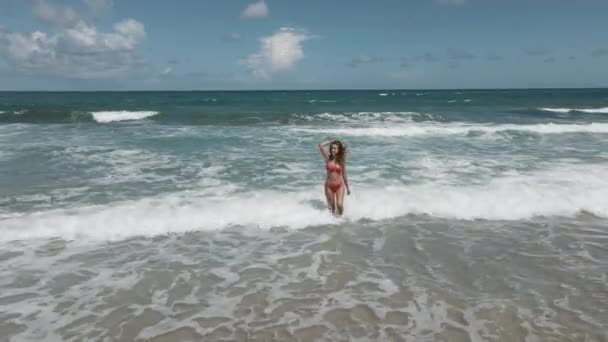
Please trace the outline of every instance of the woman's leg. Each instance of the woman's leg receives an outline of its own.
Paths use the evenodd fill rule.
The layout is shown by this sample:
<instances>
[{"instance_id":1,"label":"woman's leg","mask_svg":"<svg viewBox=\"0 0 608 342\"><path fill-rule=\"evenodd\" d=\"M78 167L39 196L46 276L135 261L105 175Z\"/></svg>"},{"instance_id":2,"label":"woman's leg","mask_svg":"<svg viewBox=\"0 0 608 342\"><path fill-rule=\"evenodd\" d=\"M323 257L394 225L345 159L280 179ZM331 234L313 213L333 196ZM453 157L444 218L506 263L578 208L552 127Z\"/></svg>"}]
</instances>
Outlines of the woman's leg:
<instances>
[{"instance_id":1,"label":"woman's leg","mask_svg":"<svg viewBox=\"0 0 608 342\"><path fill-rule=\"evenodd\" d=\"M333 215L336 211L335 198L334 194L330 188L326 183L325 185L325 194L328 206L328 207Z\"/></svg>"},{"instance_id":2,"label":"woman's leg","mask_svg":"<svg viewBox=\"0 0 608 342\"><path fill-rule=\"evenodd\" d=\"M345 187L343 183L338 190L335 195L336 199L336 204L337 214L341 216L343 213L344 209L343 202L344 204L345 191Z\"/></svg>"}]
</instances>

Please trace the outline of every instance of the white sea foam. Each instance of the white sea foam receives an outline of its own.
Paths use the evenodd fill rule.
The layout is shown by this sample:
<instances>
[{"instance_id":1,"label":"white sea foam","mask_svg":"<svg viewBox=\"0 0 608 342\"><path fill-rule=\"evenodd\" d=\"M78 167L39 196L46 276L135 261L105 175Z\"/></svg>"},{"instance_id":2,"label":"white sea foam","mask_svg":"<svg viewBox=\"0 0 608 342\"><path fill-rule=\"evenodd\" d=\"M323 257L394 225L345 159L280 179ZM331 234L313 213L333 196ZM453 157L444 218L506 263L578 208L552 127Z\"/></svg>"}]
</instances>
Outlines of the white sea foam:
<instances>
[{"instance_id":1,"label":"white sea foam","mask_svg":"<svg viewBox=\"0 0 608 342\"><path fill-rule=\"evenodd\" d=\"M312 115L306 114L302 115L298 114L296 118L308 121L314 121L318 120L327 121L349 123L370 123L393 122L412 122L412 118L417 117L427 117L430 119L434 119L433 114L423 114L415 112L357 112L335 113L321 113Z\"/></svg>"},{"instance_id":2,"label":"white sea foam","mask_svg":"<svg viewBox=\"0 0 608 342\"><path fill-rule=\"evenodd\" d=\"M294 191L254 190L225 194L221 196L204 195L191 191L131 201L114 202L102 205L44 211L38 213L7 215L0 223L3 232L1 240L59 237L70 239L81 237L96 239L120 239L136 235L154 235L195 230L217 230L229 227L244 226L266 229L274 227L286 227L294 229L337 222L326 210L323 196L318 187L305 187ZM431 183L389 186L375 185L353 186L353 195L347 198L345 220L371 219L376 220L390 219L411 214L423 214L446 218L463 219L519 220L532 218L536 216L574 216L584 211L603 217L608 217L608 204L605 200L605 195L608 191L608 164L590 165L566 165L526 174L517 174L493 179L485 184L456 185Z\"/></svg>"},{"instance_id":3,"label":"white sea foam","mask_svg":"<svg viewBox=\"0 0 608 342\"><path fill-rule=\"evenodd\" d=\"M97 112L91 112L92 117L93 115L94 120L100 123L106 123L118 121L139 120L160 114L156 111L99 111Z\"/></svg>"},{"instance_id":4,"label":"white sea foam","mask_svg":"<svg viewBox=\"0 0 608 342\"><path fill-rule=\"evenodd\" d=\"M544 111L559 113L581 112L585 113L596 114L608 114L608 107L596 108L553 108L546 107L542 108L539 108L539 110Z\"/></svg>"},{"instance_id":5,"label":"white sea foam","mask_svg":"<svg viewBox=\"0 0 608 342\"><path fill-rule=\"evenodd\" d=\"M313 100L308 100L309 103L318 103L316 102L323 103L334 103L338 102L335 100L321 100L311 99Z\"/></svg>"},{"instance_id":6,"label":"white sea foam","mask_svg":"<svg viewBox=\"0 0 608 342\"><path fill-rule=\"evenodd\" d=\"M574 109L566 108L539 108L539 110L544 111L559 113L568 113Z\"/></svg>"},{"instance_id":7,"label":"white sea foam","mask_svg":"<svg viewBox=\"0 0 608 342\"><path fill-rule=\"evenodd\" d=\"M380 136L388 137L411 136L438 135L464 135L475 132L486 133L494 133L508 131L516 131L541 134L584 133L608 133L608 123L572 124L555 124L551 123L543 124L522 125L510 124L493 125L467 124L454 123L450 124L423 124L413 123L407 125L376 127L354 127L332 128L290 128L294 131L298 132L315 133L332 134L348 136Z\"/></svg>"},{"instance_id":8,"label":"white sea foam","mask_svg":"<svg viewBox=\"0 0 608 342\"><path fill-rule=\"evenodd\" d=\"M161 197L115 203L98 206L89 206L66 210L55 210L19 216L1 221L0 224L3 228L3 239L45 238L58 236L70 239L85 237L97 239L118 239L134 235L155 235L173 232L181 232L193 230L215 230L233 226L256 226L263 229L281 226L296 228L329 223L334 220L329 214L310 204L312 193L280 193L272 191L262 191L217 198L202 198L195 194L179 195L174 194Z\"/></svg>"}]
</instances>

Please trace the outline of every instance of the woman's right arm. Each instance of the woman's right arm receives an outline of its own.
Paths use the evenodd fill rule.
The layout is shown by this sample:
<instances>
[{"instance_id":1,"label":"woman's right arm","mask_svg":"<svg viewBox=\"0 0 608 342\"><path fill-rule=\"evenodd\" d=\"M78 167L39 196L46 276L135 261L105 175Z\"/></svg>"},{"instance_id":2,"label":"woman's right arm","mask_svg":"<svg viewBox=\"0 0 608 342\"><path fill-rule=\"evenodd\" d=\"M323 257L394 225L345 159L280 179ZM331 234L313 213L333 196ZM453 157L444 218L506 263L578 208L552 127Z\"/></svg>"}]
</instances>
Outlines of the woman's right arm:
<instances>
[{"instance_id":1,"label":"woman's right arm","mask_svg":"<svg viewBox=\"0 0 608 342\"><path fill-rule=\"evenodd\" d=\"M321 153L326 161L330 160L329 159L329 155L326 146L330 144L330 141L324 141L319 144L319 148Z\"/></svg>"}]
</instances>

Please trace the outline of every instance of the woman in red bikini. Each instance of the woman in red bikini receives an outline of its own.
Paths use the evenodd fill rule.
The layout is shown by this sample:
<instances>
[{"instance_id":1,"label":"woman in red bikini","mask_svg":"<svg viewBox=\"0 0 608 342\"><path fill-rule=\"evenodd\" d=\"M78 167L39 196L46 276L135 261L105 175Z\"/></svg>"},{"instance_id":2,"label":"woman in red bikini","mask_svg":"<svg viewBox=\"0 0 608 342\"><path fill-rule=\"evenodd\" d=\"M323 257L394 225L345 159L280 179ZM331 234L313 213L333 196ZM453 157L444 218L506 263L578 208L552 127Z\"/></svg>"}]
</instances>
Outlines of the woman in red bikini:
<instances>
[{"instance_id":1,"label":"woman in red bikini","mask_svg":"<svg viewBox=\"0 0 608 342\"><path fill-rule=\"evenodd\" d=\"M345 162L346 146L336 139L335 141L326 141L319 144L319 148L325 160L327 172L327 178L325 184L325 193L328 204L332 214L340 216L343 214L343 206L345 190L349 196L351 192L345 167ZM329 145L329 149L325 149L327 145Z\"/></svg>"}]
</instances>

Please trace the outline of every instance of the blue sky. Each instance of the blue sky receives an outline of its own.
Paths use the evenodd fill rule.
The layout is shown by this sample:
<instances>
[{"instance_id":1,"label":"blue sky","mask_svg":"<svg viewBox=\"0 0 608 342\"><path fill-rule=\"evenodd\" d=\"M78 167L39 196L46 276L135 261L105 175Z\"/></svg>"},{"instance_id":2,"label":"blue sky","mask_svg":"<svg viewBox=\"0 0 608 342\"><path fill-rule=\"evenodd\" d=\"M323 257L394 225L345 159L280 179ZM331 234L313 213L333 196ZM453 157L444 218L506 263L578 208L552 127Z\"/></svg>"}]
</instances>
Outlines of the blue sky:
<instances>
[{"instance_id":1,"label":"blue sky","mask_svg":"<svg viewBox=\"0 0 608 342\"><path fill-rule=\"evenodd\" d=\"M288 0L243 1L239 0L182 0L173 2L153 0L0 0L0 90L157 90L278 89L467 88L608 87L608 19L608 1L602 0L421 0L350 1Z\"/></svg>"}]
</instances>

